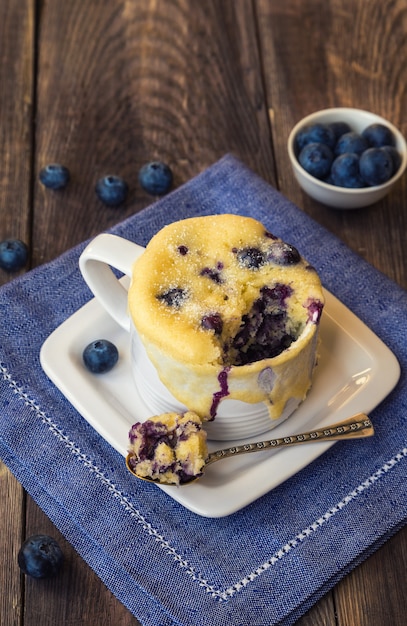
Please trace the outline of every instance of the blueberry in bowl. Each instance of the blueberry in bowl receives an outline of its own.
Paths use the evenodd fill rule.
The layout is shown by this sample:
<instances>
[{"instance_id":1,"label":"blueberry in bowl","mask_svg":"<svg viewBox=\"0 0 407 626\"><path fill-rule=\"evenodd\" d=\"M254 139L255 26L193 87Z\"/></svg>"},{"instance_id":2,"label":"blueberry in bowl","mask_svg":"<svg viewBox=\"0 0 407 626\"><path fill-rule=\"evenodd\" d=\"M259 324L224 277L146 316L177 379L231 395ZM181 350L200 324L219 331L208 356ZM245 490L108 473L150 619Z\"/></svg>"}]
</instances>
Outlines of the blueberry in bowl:
<instances>
[{"instance_id":1,"label":"blueberry in bowl","mask_svg":"<svg viewBox=\"0 0 407 626\"><path fill-rule=\"evenodd\" d=\"M295 125L290 134L288 141L288 151L293 171L298 183L307 194L321 203L334 208L354 209L371 205L380 200L387 194L403 174L407 165L407 148L405 139L398 129L385 119L368 111L352 108L342 107L322 110L306 117ZM324 175L315 174L311 166L301 156L304 133L309 135L309 128L321 127L334 133L335 139L333 146L329 135L327 140L319 131L320 142L333 153L333 157L328 173Z\"/></svg>"}]
</instances>

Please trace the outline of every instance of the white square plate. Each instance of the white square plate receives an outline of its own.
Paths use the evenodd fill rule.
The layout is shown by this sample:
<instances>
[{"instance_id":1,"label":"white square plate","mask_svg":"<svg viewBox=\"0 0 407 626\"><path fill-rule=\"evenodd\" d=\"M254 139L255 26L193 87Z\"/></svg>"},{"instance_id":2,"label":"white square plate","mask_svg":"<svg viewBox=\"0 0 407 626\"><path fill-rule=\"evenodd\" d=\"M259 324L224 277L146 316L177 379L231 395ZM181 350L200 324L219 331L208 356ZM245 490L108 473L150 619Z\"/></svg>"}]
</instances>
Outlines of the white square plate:
<instances>
[{"instance_id":1,"label":"white square plate","mask_svg":"<svg viewBox=\"0 0 407 626\"><path fill-rule=\"evenodd\" d=\"M92 427L124 457L127 453L128 433L133 422L142 421L152 416L133 384L130 368L129 335L112 320L97 301L93 299L69 318L51 334L43 344L40 355L42 367L48 376ZM304 402L284 423L252 440L259 441L302 432L334 423L359 412L369 413L387 396L397 383L400 373L400 368L396 357L374 333L333 295L325 291L326 303L321 322L320 335L321 339L320 356L312 388ZM198 514L207 517L222 517L233 513L254 501L299 471L327 450L334 442L317 442L298 447L279 450L269 450L225 460L210 466L200 480L192 485L151 487L161 489L185 507ZM106 374L93 375L83 366L82 353L85 346L92 341L101 338L110 339L118 348L121 357L115 368ZM210 451L235 445L235 441L225 442L209 442ZM346 442L350 446L359 445L357 440Z\"/></svg>"}]
</instances>

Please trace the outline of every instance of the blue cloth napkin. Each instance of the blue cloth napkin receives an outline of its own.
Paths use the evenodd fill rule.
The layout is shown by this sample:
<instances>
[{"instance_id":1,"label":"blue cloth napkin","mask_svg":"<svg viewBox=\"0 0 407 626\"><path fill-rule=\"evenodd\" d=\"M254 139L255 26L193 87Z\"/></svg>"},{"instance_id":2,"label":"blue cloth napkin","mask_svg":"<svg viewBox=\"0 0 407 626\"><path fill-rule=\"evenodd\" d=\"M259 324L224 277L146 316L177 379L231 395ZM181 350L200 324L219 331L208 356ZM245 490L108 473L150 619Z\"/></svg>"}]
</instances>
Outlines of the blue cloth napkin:
<instances>
[{"instance_id":1,"label":"blue cloth napkin","mask_svg":"<svg viewBox=\"0 0 407 626\"><path fill-rule=\"evenodd\" d=\"M403 370L398 386L371 415L377 434L352 446L339 442L309 466L277 488L239 512L220 519L203 518L187 510L154 486L134 480L124 467L123 458L88 425L42 371L39 360L40 346L51 332L92 297L77 268L81 245L0 289L0 377L1 383L0 456L43 510L110 589L145 626L260 626L293 623L318 599L405 523L407 510L407 391L404 371L407 364L407 294L345 246L232 156L226 156L200 175L140 213L115 226L111 231L143 245L166 223L191 216L228 212L254 216L284 239L298 246L320 273L324 285L358 315L395 353Z\"/></svg>"}]
</instances>

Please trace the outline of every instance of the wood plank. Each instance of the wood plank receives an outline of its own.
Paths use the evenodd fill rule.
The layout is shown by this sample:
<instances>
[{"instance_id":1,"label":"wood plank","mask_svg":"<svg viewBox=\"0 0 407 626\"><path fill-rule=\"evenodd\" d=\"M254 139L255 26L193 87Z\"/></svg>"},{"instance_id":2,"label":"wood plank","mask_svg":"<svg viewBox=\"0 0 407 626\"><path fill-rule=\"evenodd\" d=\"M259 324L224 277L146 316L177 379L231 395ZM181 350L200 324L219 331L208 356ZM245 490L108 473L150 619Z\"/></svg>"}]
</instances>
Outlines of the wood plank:
<instances>
[{"instance_id":1,"label":"wood plank","mask_svg":"<svg viewBox=\"0 0 407 626\"><path fill-rule=\"evenodd\" d=\"M405 626L407 611L407 598L405 592L405 580L407 569L407 527L405 527L359 567L343 580L335 591L334 595L340 624L356 626L371 626L375 624L390 624L394 626Z\"/></svg>"},{"instance_id":2,"label":"wood plank","mask_svg":"<svg viewBox=\"0 0 407 626\"><path fill-rule=\"evenodd\" d=\"M22 0L17 3L0 3L0 134L1 156L0 179L0 241L9 238L19 238L29 244L30 238L31 203L30 199L32 142L32 130L34 47L34 2L30 0ZM23 532L25 508L24 494L21 486L0 460L0 485L2 504L0 519L0 552L2 556L0 568L1 591L0 598L0 622L8 626L20 626L23 609L23 602L20 573L17 563L17 556ZM0 270L0 284L4 284L14 275L8 275L4 270Z\"/></svg>"},{"instance_id":3,"label":"wood plank","mask_svg":"<svg viewBox=\"0 0 407 626\"><path fill-rule=\"evenodd\" d=\"M117 0L103 4L76 0L71 3L49 3L43 9L40 30L38 92L36 173L46 162L59 161L69 166L73 180L65 192L50 192L35 183L34 258L36 264L52 258L70 246L96 233L140 209L153 200L141 190L137 180L138 169L146 162L158 158L168 163L173 168L176 186L186 181L228 152L233 152L266 178L272 179L274 168L250 3L241 0L235 3L224 3L218 0L195 3L193 12L188 0L124 3ZM110 172L124 176L130 187L130 196L124 209L105 208L95 197L94 186L97 179ZM63 34L59 24L66 25Z\"/></svg>"},{"instance_id":4,"label":"wood plank","mask_svg":"<svg viewBox=\"0 0 407 626\"><path fill-rule=\"evenodd\" d=\"M371 3L367 0L317 0L305 3L300 0L287 0L283 3L271 3L266 0L257 0L256 7L261 51L276 160L278 185L285 194L367 260L405 288L407 284L407 267L403 261L407 240L407 180L403 178L395 192L373 207L352 211L332 210L305 196L298 186L291 171L286 145L290 130L299 119L315 110L336 106L347 106L372 110L395 124L406 136L407 126L404 114L405 102L404 87L407 77L405 54L399 54L405 47L405 3L385 1ZM329 623L380 626L387 623L400 625L405 623L405 604L401 596L400 581L405 579L407 535L405 529L335 588L335 604L338 610L337 622ZM312 623L321 623L318 604L304 619L310 618ZM386 583L387 576L391 572L391 582Z\"/></svg>"}]
</instances>

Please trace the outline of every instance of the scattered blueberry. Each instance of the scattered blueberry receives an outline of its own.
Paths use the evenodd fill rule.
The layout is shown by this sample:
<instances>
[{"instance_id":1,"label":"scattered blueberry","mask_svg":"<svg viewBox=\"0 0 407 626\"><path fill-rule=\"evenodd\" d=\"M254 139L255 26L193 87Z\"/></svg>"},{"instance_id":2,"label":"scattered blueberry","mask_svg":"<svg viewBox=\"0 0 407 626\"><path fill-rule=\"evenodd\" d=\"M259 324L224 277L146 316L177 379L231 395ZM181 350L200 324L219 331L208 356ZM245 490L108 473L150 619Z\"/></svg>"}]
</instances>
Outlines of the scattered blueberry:
<instances>
[{"instance_id":1,"label":"scattered blueberry","mask_svg":"<svg viewBox=\"0 0 407 626\"><path fill-rule=\"evenodd\" d=\"M290 265L297 264L301 260L301 256L298 250L293 246L287 243L283 242L275 242L268 247L267 260L279 265Z\"/></svg>"},{"instance_id":2,"label":"scattered blueberry","mask_svg":"<svg viewBox=\"0 0 407 626\"><path fill-rule=\"evenodd\" d=\"M156 296L159 301L162 301L169 306L176 308L180 308L187 297L187 294L185 290L181 288L176 287L168 290L163 293Z\"/></svg>"},{"instance_id":3,"label":"scattered blueberry","mask_svg":"<svg viewBox=\"0 0 407 626\"><path fill-rule=\"evenodd\" d=\"M178 252L183 256L187 255L188 253L188 247L184 245L180 245L179 247L178 245Z\"/></svg>"},{"instance_id":4,"label":"scattered blueberry","mask_svg":"<svg viewBox=\"0 0 407 626\"><path fill-rule=\"evenodd\" d=\"M298 155L306 145L312 143L323 143L333 149L336 141L336 137L333 129L329 125L317 123L318 124L307 125L298 132L296 136L296 148Z\"/></svg>"},{"instance_id":5,"label":"scattered blueberry","mask_svg":"<svg viewBox=\"0 0 407 626\"><path fill-rule=\"evenodd\" d=\"M382 124L378 123L374 123L363 130L362 135L367 141L371 147L395 146L395 138L391 130L386 126Z\"/></svg>"},{"instance_id":6,"label":"scattered blueberry","mask_svg":"<svg viewBox=\"0 0 407 626\"><path fill-rule=\"evenodd\" d=\"M118 206L126 200L128 193L128 186L125 180L119 176L113 175L107 175L97 181L95 189L96 194L103 203L109 206Z\"/></svg>"},{"instance_id":7,"label":"scattered blueberry","mask_svg":"<svg viewBox=\"0 0 407 626\"><path fill-rule=\"evenodd\" d=\"M333 160L333 153L330 147L322 143L309 143L301 150L298 159L303 169L316 178L321 179L325 178L329 173Z\"/></svg>"},{"instance_id":8,"label":"scattered blueberry","mask_svg":"<svg viewBox=\"0 0 407 626\"><path fill-rule=\"evenodd\" d=\"M148 193L152 195L163 195L169 191L173 182L173 175L169 166L163 162L157 161L149 162L141 168L139 172L139 182L143 189Z\"/></svg>"},{"instance_id":9,"label":"scattered blueberry","mask_svg":"<svg viewBox=\"0 0 407 626\"><path fill-rule=\"evenodd\" d=\"M202 328L206 330L213 330L216 335L221 335L223 327L223 323L222 319L220 315L216 313L212 313L204 316L201 321Z\"/></svg>"},{"instance_id":10,"label":"scattered blueberry","mask_svg":"<svg viewBox=\"0 0 407 626\"><path fill-rule=\"evenodd\" d=\"M83 360L86 367L90 372L97 374L104 373L110 371L118 361L119 354L116 346L111 342L105 339L100 339L94 341L87 345L83 352Z\"/></svg>"},{"instance_id":11,"label":"scattered blueberry","mask_svg":"<svg viewBox=\"0 0 407 626\"><path fill-rule=\"evenodd\" d=\"M237 258L240 265L247 268L257 270L264 262L264 256L263 252L259 249L254 247L249 247L237 251Z\"/></svg>"},{"instance_id":12,"label":"scattered blueberry","mask_svg":"<svg viewBox=\"0 0 407 626\"><path fill-rule=\"evenodd\" d=\"M62 189L67 186L70 179L70 173L68 169L64 166L60 164L54 163L53 164L49 164L42 168L39 174L39 179L42 184L46 187L55 190Z\"/></svg>"},{"instance_id":13,"label":"scattered blueberry","mask_svg":"<svg viewBox=\"0 0 407 626\"><path fill-rule=\"evenodd\" d=\"M55 576L59 571L62 565L64 558L62 551L56 540L49 536L40 534L29 537L22 545L18 553L18 564L23 573L35 578L49 578Z\"/></svg>"},{"instance_id":14,"label":"scattered blueberry","mask_svg":"<svg viewBox=\"0 0 407 626\"><path fill-rule=\"evenodd\" d=\"M354 153L346 153L337 157L332 164L331 173L331 179L334 185L347 188L362 188L367 186L360 174L359 169L360 156Z\"/></svg>"},{"instance_id":15,"label":"scattered blueberry","mask_svg":"<svg viewBox=\"0 0 407 626\"><path fill-rule=\"evenodd\" d=\"M339 137L335 147L335 155L338 156L345 153L355 153L361 155L369 146L367 141L361 134L351 131L344 134Z\"/></svg>"},{"instance_id":16,"label":"scattered blueberry","mask_svg":"<svg viewBox=\"0 0 407 626\"><path fill-rule=\"evenodd\" d=\"M0 242L0 267L5 270L11 272L17 271L22 268L26 264L28 256L28 249L25 243L18 239L8 239Z\"/></svg>"},{"instance_id":17,"label":"scattered blueberry","mask_svg":"<svg viewBox=\"0 0 407 626\"><path fill-rule=\"evenodd\" d=\"M393 174L393 160L388 151L382 148L369 148L360 156L360 174L367 185L372 186L381 185L391 178Z\"/></svg>"}]
</instances>

